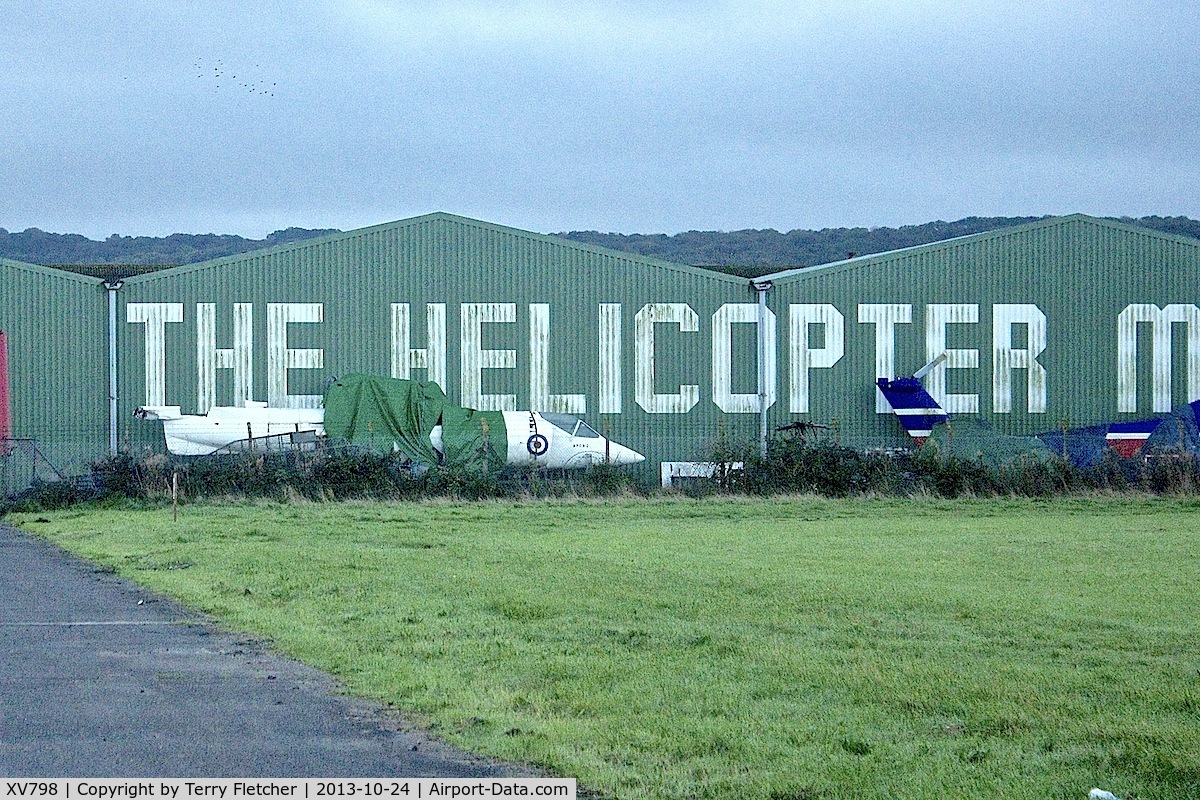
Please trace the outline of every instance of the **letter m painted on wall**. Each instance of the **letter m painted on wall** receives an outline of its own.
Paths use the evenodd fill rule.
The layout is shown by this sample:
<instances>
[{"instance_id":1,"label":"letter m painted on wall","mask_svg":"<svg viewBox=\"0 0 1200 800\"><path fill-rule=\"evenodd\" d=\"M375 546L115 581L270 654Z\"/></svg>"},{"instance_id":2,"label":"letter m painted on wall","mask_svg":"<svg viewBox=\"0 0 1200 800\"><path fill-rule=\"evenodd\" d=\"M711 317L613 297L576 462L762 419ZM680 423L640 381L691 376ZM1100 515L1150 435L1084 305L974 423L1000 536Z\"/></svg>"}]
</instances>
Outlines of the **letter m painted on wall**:
<instances>
[{"instance_id":1,"label":"letter m painted on wall","mask_svg":"<svg viewBox=\"0 0 1200 800\"><path fill-rule=\"evenodd\" d=\"M1200 308L1193 304L1171 304L1161 308L1154 304L1130 304L1118 316L1118 367L1117 386L1118 412L1137 412L1137 325L1148 322L1152 327L1152 388L1154 412L1169 412L1172 407L1172 330L1175 323L1187 324L1187 403L1200 399Z\"/></svg>"}]
</instances>

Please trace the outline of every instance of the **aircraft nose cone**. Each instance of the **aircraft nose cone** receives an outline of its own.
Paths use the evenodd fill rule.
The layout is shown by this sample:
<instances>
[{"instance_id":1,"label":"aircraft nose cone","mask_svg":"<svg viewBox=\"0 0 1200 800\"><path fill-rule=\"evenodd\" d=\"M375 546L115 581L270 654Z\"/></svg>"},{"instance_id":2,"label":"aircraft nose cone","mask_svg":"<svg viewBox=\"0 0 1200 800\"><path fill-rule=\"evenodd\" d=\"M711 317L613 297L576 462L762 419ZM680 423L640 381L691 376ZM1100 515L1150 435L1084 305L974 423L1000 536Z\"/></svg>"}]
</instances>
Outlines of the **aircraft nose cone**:
<instances>
[{"instance_id":1,"label":"aircraft nose cone","mask_svg":"<svg viewBox=\"0 0 1200 800\"><path fill-rule=\"evenodd\" d=\"M636 464L645 460L645 456L625 446L610 442L609 453L610 464L619 466Z\"/></svg>"}]
</instances>

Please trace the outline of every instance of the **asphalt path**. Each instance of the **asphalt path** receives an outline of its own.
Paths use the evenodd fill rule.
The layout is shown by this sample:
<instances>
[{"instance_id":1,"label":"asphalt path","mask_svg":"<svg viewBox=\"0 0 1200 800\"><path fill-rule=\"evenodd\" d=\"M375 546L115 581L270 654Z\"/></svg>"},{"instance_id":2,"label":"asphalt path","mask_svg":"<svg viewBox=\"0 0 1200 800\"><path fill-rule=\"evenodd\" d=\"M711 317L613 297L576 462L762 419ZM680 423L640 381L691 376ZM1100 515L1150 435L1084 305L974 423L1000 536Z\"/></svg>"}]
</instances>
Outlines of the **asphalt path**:
<instances>
[{"instance_id":1,"label":"asphalt path","mask_svg":"<svg viewBox=\"0 0 1200 800\"><path fill-rule=\"evenodd\" d=\"M479 759L435 742L385 709L340 695L335 681L320 672L270 653L262 642L223 631L211 621L9 526L0 525L0 777L458 777L533 776L532 770Z\"/></svg>"}]
</instances>

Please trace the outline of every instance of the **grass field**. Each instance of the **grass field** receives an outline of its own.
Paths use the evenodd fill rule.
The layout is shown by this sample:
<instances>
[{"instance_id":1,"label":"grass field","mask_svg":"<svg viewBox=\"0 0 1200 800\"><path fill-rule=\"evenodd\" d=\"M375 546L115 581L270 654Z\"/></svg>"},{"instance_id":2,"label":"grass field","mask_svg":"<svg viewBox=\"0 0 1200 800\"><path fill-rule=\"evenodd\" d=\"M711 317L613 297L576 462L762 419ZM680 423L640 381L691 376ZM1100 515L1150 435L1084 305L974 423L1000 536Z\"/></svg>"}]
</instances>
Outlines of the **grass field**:
<instances>
[{"instance_id":1,"label":"grass field","mask_svg":"<svg viewBox=\"0 0 1200 800\"><path fill-rule=\"evenodd\" d=\"M242 505L186 507L176 523L168 510L72 510L11 519L123 574L275 642L278 649L338 675L351 691L410 710L439 736L472 750L545 766L602 795L620 798L1084 798L1093 785L1139 800L1200 797L1200 501L1134 498L1039 501L799 500L685 499L596 502Z\"/></svg>"}]
</instances>

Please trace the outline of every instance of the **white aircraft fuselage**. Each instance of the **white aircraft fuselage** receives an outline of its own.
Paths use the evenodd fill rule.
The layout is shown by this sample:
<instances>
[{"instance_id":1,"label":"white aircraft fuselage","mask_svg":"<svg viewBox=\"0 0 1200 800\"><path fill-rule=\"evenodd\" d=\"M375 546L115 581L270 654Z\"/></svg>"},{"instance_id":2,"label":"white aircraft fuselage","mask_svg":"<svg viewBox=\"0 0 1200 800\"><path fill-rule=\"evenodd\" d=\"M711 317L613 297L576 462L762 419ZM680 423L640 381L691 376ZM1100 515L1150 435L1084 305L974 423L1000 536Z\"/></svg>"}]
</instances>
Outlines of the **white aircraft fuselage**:
<instances>
[{"instance_id":1,"label":"white aircraft fuselage","mask_svg":"<svg viewBox=\"0 0 1200 800\"><path fill-rule=\"evenodd\" d=\"M214 407L205 415L187 415L180 413L180 406L146 406L136 409L135 417L162 421L168 451L174 455L195 456L207 455L236 441L306 431L323 433L324 409L293 409L269 408L267 404L250 401L243 407Z\"/></svg>"},{"instance_id":2,"label":"white aircraft fuselage","mask_svg":"<svg viewBox=\"0 0 1200 800\"><path fill-rule=\"evenodd\" d=\"M236 442L265 437L307 432L324 435L324 410L271 408L264 403L250 402L244 407L214 407L205 415L182 415L179 406L142 406L134 414L140 418L162 421L167 449L172 454L186 456L208 455ZM533 465L550 468L582 468L598 464L629 465L645 460L640 453L603 437L580 419L569 415L520 411L503 411L508 442L506 462L515 465ZM444 452L441 425L433 427L430 437L431 445L440 454Z\"/></svg>"}]
</instances>

